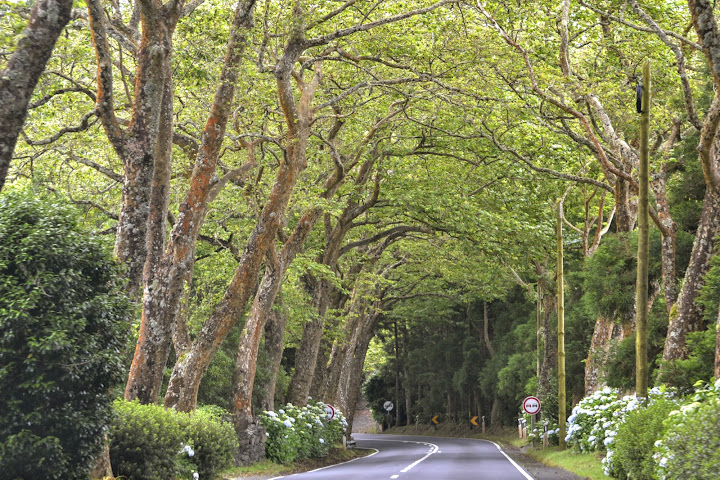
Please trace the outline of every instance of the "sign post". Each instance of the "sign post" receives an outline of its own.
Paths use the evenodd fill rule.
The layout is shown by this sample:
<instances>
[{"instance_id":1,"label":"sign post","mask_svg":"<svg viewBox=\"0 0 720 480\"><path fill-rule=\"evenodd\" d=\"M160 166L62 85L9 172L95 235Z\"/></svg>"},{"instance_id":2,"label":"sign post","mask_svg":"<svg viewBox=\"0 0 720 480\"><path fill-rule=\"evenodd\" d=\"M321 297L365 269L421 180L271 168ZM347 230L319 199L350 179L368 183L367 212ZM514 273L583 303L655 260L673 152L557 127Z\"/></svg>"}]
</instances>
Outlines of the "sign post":
<instances>
[{"instance_id":1,"label":"sign post","mask_svg":"<svg viewBox=\"0 0 720 480\"><path fill-rule=\"evenodd\" d=\"M325 407L325 411L328 417L328 420L333 420L335 416L335 411L334 407L328 404L326 404Z\"/></svg>"},{"instance_id":2,"label":"sign post","mask_svg":"<svg viewBox=\"0 0 720 480\"><path fill-rule=\"evenodd\" d=\"M536 415L540 412L541 406L540 402L538 398L533 396L525 398L523 402L523 411L531 416L531 432L534 432L536 425ZM535 446L535 437L533 437L533 446Z\"/></svg>"},{"instance_id":3,"label":"sign post","mask_svg":"<svg viewBox=\"0 0 720 480\"><path fill-rule=\"evenodd\" d=\"M394 408L394 404L390 401L385 401L383 405L383 407L386 411L387 412L386 417L388 428L390 427L390 419L391 421L390 413L393 409Z\"/></svg>"}]
</instances>

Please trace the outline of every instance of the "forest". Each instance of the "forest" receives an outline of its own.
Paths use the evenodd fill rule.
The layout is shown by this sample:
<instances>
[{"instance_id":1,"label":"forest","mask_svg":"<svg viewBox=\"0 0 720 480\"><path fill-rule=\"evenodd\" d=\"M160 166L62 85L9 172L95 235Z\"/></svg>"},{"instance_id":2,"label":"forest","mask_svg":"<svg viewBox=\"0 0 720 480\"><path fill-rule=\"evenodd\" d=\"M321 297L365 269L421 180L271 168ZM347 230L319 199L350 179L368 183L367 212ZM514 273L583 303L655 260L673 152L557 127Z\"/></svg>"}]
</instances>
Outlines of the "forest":
<instances>
[{"instance_id":1,"label":"forest","mask_svg":"<svg viewBox=\"0 0 720 480\"><path fill-rule=\"evenodd\" d=\"M720 219L720 35L714 3L707 0L488 1L470 0L236 0L0 0L0 391L13 412L0 422L0 465L17 465L16 455L46 457L51 449L39 420L35 429L17 427L54 402L71 405L56 417L68 420L94 397L93 432L85 451L65 463L90 465L100 456L111 408L128 415L134 404L192 413L230 418L241 446L263 432L258 415L288 405L312 407L316 400L336 406L351 430L357 405L367 400L384 426L485 418L490 427L516 425L523 397L535 394L543 403L542 419L563 429L558 442L565 445L565 412L602 392L647 397L648 387L715 398L712 382L720 377L720 256L716 255ZM394 401L391 417L381 406Z\"/></svg>"}]
</instances>

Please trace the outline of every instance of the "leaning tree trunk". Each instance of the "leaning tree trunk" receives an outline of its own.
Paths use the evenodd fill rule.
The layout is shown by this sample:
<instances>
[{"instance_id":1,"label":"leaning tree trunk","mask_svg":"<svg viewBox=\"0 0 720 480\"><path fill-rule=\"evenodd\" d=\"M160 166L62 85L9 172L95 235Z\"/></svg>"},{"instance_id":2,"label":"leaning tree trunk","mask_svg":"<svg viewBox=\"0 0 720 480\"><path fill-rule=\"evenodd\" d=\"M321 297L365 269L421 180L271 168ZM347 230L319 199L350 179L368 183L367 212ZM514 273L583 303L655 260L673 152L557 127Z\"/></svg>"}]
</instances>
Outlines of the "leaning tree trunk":
<instances>
[{"instance_id":1,"label":"leaning tree trunk","mask_svg":"<svg viewBox=\"0 0 720 480\"><path fill-rule=\"evenodd\" d=\"M700 221L693 246L690 262L687 268L683 285L677 301L677 313L671 317L663 353L663 361L670 361L683 358L687 355L686 338L687 333L701 330L703 326L703 318L701 309L696 300L704 283L704 277L709 269L715 242L715 237L718 233L720 228L720 195L707 188L705 196Z\"/></svg>"},{"instance_id":2,"label":"leaning tree trunk","mask_svg":"<svg viewBox=\"0 0 720 480\"><path fill-rule=\"evenodd\" d=\"M256 226L248 241L237 269L222 299L202 328L190 350L175 364L165 398L165 406L175 408L181 411L190 411L195 408L200 382L212 359L233 326L242 315L256 284L263 258L274 240L280 225L281 219L300 170L299 164L291 161L281 163L268 203L263 210Z\"/></svg>"},{"instance_id":3,"label":"leaning tree trunk","mask_svg":"<svg viewBox=\"0 0 720 480\"><path fill-rule=\"evenodd\" d=\"M352 433L352 427L354 420L355 412L362 382L362 371L367 351L370 341L374 335L374 330L381 316L379 312L375 311L367 314L358 322L346 355L338 387L337 399L340 409L344 414L348 423L348 431Z\"/></svg>"},{"instance_id":4,"label":"leaning tree trunk","mask_svg":"<svg viewBox=\"0 0 720 480\"><path fill-rule=\"evenodd\" d=\"M147 265L142 315L139 336L125 392L126 399L131 400L136 398L145 403L155 403L159 395L164 372L172 341L173 325L179 313L185 280L192 265L198 233L206 215L208 203L216 196L223 183L216 178L217 161L224 136L238 74L237 68L246 44L246 36L253 23L254 0L239 3L233 23L233 33L229 39L222 72L196 161L186 199L180 206L178 217L170 236L167 249L162 257L153 265ZM153 215L158 219L164 212L155 211ZM157 254L153 248L150 259Z\"/></svg>"},{"instance_id":5,"label":"leaning tree trunk","mask_svg":"<svg viewBox=\"0 0 720 480\"><path fill-rule=\"evenodd\" d=\"M616 324L616 319L602 316L596 319L594 330L585 367L585 394L589 395L601 388L603 375L607 358L612 340L622 340L628 330L626 326ZM637 217L637 204L633 201L628 182L618 178L616 184L616 223L618 232L629 232L633 230Z\"/></svg>"},{"instance_id":6,"label":"leaning tree trunk","mask_svg":"<svg viewBox=\"0 0 720 480\"><path fill-rule=\"evenodd\" d=\"M259 345L267 317L267 305L272 306L279 287L282 271L274 248L270 247L267 257L265 274L260 285L241 333L233 381L231 397L231 405L236 431L240 432L246 429L252 418L252 393L254 384Z\"/></svg>"},{"instance_id":7,"label":"leaning tree trunk","mask_svg":"<svg viewBox=\"0 0 720 480\"><path fill-rule=\"evenodd\" d=\"M285 115L288 129L286 141L286 154L281 162L267 202L261 213L256 226L248 239L237 269L222 299L202 328L191 348L175 365L165 398L165 406L188 412L195 408L200 381L217 351L231 329L242 315L249 299L255 289L263 259L274 241L281 224L284 213L300 173L306 166L306 149L313 117L311 102L320 80L319 64L311 82L302 84L300 100L296 102L291 84L293 68L303 49L304 39L301 32L294 31L275 70L280 104Z\"/></svg>"},{"instance_id":8,"label":"leaning tree trunk","mask_svg":"<svg viewBox=\"0 0 720 480\"><path fill-rule=\"evenodd\" d=\"M112 56L109 45L105 14L99 0L89 0L87 4L89 22L98 65L96 110L111 145L123 163L124 179L122 194L122 203L115 244L115 254L120 261L127 265L128 291L132 298L139 298L147 258L149 234L148 229L151 202L155 206L163 204L157 199L167 193L156 189L154 198L153 181L163 181L161 170L166 169L165 165L160 165L156 174L156 156L161 155L169 162L172 125L172 88L171 75L172 37L182 9L181 2L172 2L160 6L144 1L140 8L143 34L137 57L137 67L131 119L127 130L122 129L115 115L113 89ZM161 128L163 118L170 124ZM154 232L150 232L150 239L158 237Z\"/></svg>"},{"instance_id":9,"label":"leaning tree trunk","mask_svg":"<svg viewBox=\"0 0 720 480\"><path fill-rule=\"evenodd\" d=\"M277 311L273 309L270 313L266 322L264 341L264 348L269 360L271 370L266 380L262 385L263 394L260 400L260 405L263 410L274 410L274 406L277 395L276 388L283 353L284 335L288 317L287 313Z\"/></svg>"},{"instance_id":10,"label":"leaning tree trunk","mask_svg":"<svg viewBox=\"0 0 720 480\"><path fill-rule=\"evenodd\" d=\"M71 17L72 0L39 0L33 6L27 26L19 38L17 47L7 63L4 70L0 71L0 144L0 191L3 187L7 176L17 140L26 118L30 99L36 85L50 58L56 42Z\"/></svg>"}]
</instances>

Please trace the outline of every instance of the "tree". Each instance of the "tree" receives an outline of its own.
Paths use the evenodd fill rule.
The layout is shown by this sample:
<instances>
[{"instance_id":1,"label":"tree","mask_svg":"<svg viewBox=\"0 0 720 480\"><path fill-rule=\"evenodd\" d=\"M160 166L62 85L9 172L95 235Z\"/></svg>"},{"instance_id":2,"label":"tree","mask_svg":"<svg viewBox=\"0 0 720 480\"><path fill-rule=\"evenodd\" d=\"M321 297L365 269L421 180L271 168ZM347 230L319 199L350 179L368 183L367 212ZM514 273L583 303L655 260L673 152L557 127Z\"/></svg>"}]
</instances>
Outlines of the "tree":
<instances>
[{"instance_id":1,"label":"tree","mask_svg":"<svg viewBox=\"0 0 720 480\"><path fill-rule=\"evenodd\" d=\"M21 36L15 51L5 67L0 73L0 123L3 127L0 131L0 191L4 186L17 140L26 118L30 98L52 52L56 41L71 18L72 0L39 0L33 6L27 26Z\"/></svg>"},{"instance_id":2,"label":"tree","mask_svg":"<svg viewBox=\"0 0 720 480\"><path fill-rule=\"evenodd\" d=\"M123 380L122 354L128 329L125 319L130 304L124 294L121 270L112 259L107 245L86 235L78 225L78 213L67 206L63 198L44 195L32 189L20 192L6 189L0 201L0 393L4 409L0 422L0 467L8 478L86 479L103 445L104 436L111 419L112 388Z\"/></svg>"}]
</instances>

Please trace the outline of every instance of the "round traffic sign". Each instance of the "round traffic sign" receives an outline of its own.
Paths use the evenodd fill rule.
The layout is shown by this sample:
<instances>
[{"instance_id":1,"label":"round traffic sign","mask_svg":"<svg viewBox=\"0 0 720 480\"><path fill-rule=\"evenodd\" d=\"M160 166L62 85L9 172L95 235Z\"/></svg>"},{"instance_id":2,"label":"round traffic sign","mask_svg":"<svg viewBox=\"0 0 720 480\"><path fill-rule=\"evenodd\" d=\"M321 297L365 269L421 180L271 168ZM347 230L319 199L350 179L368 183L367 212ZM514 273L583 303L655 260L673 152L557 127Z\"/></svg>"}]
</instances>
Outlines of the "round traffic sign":
<instances>
[{"instance_id":1,"label":"round traffic sign","mask_svg":"<svg viewBox=\"0 0 720 480\"><path fill-rule=\"evenodd\" d=\"M328 416L329 421L330 420L333 420L335 415L335 411L334 407L328 404L325 405L325 410Z\"/></svg>"},{"instance_id":2,"label":"round traffic sign","mask_svg":"<svg viewBox=\"0 0 720 480\"><path fill-rule=\"evenodd\" d=\"M537 397L531 396L524 399L523 404L523 409L525 413L532 415L536 414L540 411L541 407L540 401Z\"/></svg>"},{"instance_id":3,"label":"round traffic sign","mask_svg":"<svg viewBox=\"0 0 720 480\"><path fill-rule=\"evenodd\" d=\"M385 403L384 401L383 407L385 410L389 412L393 410L394 406L394 404L390 401L386 401Z\"/></svg>"}]
</instances>

